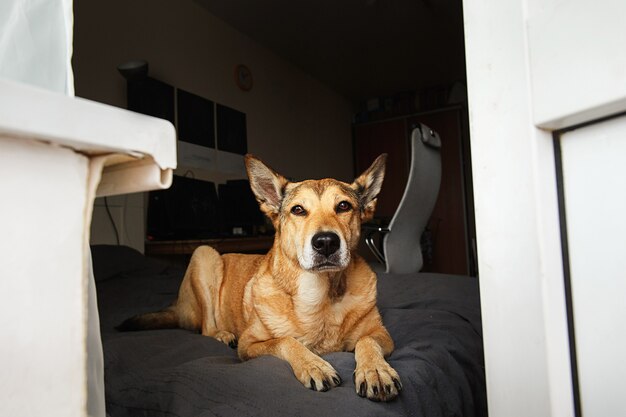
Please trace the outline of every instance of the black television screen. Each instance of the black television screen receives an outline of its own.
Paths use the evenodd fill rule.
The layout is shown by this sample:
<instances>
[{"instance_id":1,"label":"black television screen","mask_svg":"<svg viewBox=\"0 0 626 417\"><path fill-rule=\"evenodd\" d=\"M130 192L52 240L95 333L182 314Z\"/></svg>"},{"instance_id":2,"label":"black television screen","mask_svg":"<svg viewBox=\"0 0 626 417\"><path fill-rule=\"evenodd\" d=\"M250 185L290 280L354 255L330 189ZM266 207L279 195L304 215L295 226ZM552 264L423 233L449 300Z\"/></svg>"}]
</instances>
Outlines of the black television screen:
<instances>
[{"instance_id":1,"label":"black television screen","mask_svg":"<svg viewBox=\"0 0 626 417\"><path fill-rule=\"evenodd\" d=\"M150 191L147 215L147 238L154 240L174 240L212 238L220 236L220 225L217 194L214 183L185 177L175 176L172 185L168 190Z\"/></svg>"}]
</instances>

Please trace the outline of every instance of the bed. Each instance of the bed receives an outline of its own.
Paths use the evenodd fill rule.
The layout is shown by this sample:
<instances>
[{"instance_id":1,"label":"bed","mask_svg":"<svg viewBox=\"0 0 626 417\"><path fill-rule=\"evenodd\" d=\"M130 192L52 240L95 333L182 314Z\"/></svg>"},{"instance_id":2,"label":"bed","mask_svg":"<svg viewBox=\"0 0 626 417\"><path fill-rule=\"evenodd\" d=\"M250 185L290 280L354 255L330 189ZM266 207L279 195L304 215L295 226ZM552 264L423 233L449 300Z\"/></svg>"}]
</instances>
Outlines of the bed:
<instances>
[{"instance_id":1,"label":"bed","mask_svg":"<svg viewBox=\"0 0 626 417\"><path fill-rule=\"evenodd\" d=\"M378 304L385 324L397 347L388 360L401 376L404 388L399 397L388 403L376 403L356 395L352 375L355 365L353 352L338 352L323 356L339 373L343 381L341 385L326 392L317 392L307 389L297 381L287 363L269 355L241 363L235 350L213 339L181 329L120 333L113 328L126 318L138 313L157 310L167 306L175 299L185 269L148 258L129 247L98 245L92 247L104 354L106 406L108 416L357 416L464 416L487 416L478 284L476 278L433 274L396 275L378 274Z\"/></svg>"}]
</instances>

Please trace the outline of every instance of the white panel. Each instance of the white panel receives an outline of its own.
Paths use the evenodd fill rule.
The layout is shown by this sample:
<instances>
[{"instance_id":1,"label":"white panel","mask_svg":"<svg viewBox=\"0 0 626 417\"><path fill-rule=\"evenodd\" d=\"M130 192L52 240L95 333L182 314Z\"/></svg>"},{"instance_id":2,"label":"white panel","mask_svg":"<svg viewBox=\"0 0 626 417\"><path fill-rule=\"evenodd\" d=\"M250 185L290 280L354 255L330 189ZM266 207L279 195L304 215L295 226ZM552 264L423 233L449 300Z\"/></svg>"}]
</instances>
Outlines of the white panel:
<instances>
[{"instance_id":1,"label":"white panel","mask_svg":"<svg viewBox=\"0 0 626 417\"><path fill-rule=\"evenodd\" d=\"M0 5L0 62L0 76L68 95L74 95L73 77L71 65L73 30L72 0L1 0Z\"/></svg>"},{"instance_id":2,"label":"white panel","mask_svg":"<svg viewBox=\"0 0 626 417\"><path fill-rule=\"evenodd\" d=\"M3 332L0 347L0 416L52 416L67 417L84 415L86 400L86 313L84 229L88 168L88 159L68 149L51 146L32 141L5 138L0 135L0 227L2 231L0 273L0 328Z\"/></svg>"},{"instance_id":3,"label":"white panel","mask_svg":"<svg viewBox=\"0 0 626 417\"><path fill-rule=\"evenodd\" d=\"M605 0L598 2L587 0L528 0L528 40L532 85L534 121L537 125L548 128L557 129L592 120L626 110L626 20L626 0Z\"/></svg>"},{"instance_id":4,"label":"white panel","mask_svg":"<svg viewBox=\"0 0 626 417\"><path fill-rule=\"evenodd\" d=\"M181 169L191 169L198 168L206 173L211 173L218 177L230 179L238 179L247 178L243 155L233 153L219 150L182 141L178 141L178 145L179 165Z\"/></svg>"},{"instance_id":5,"label":"white panel","mask_svg":"<svg viewBox=\"0 0 626 417\"><path fill-rule=\"evenodd\" d=\"M586 417L603 416L626 416L623 379L626 374L626 361L623 356L626 351L626 227L626 124L626 115L622 117L596 124L565 134L561 139L564 178L564 185L574 318L581 397L582 414Z\"/></svg>"},{"instance_id":6,"label":"white panel","mask_svg":"<svg viewBox=\"0 0 626 417\"><path fill-rule=\"evenodd\" d=\"M489 1L464 1L464 13L473 173L482 311L489 414L495 416L569 416L573 411L568 339L561 256L553 147L551 134L534 127L532 123L527 45L525 27L524 2L517 0L493 0Z\"/></svg>"}]
</instances>

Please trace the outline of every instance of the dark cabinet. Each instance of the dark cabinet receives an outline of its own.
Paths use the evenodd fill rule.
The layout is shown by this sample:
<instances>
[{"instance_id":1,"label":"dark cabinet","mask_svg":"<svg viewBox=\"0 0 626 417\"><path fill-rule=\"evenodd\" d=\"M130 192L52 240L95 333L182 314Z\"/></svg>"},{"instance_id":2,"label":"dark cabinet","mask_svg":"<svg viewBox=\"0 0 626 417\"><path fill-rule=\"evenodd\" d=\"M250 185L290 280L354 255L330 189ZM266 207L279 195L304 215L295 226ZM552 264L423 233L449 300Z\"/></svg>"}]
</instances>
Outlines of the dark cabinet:
<instances>
[{"instance_id":1,"label":"dark cabinet","mask_svg":"<svg viewBox=\"0 0 626 417\"><path fill-rule=\"evenodd\" d=\"M360 125L355 125L355 164L358 176L366 170L379 154L388 153L384 184L378 199L376 211L376 217L387 221L391 219L402 196L407 181L409 169L409 143L406 137L406 119L398 119L383 122Z\"/></svg>"}]
</instances>

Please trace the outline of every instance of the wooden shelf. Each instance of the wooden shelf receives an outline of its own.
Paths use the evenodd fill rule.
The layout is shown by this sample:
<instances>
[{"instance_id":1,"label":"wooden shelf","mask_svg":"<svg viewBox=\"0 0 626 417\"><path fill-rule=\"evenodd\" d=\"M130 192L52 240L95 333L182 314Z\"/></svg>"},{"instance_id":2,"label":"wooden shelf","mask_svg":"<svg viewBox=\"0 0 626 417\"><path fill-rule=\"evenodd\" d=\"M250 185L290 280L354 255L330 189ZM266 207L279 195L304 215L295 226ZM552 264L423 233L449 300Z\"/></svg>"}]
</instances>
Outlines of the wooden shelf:
<instances>
[{"instance_id":1,"label":"wooden shelf","mask_svg":"<svg viewBox=\"0 0 626 417\"><path fill-rule=\"evenodd\" d=\"M236 237L230 238L208 239L183 240L161 241L147 241L145 245L145 254L154 257L177 255L191 255L196 248L200 246L207 245L212 247L220 253L265 253L273 246L274 236L257 236L255 237Z\"/></svg>"}]
</instances>

